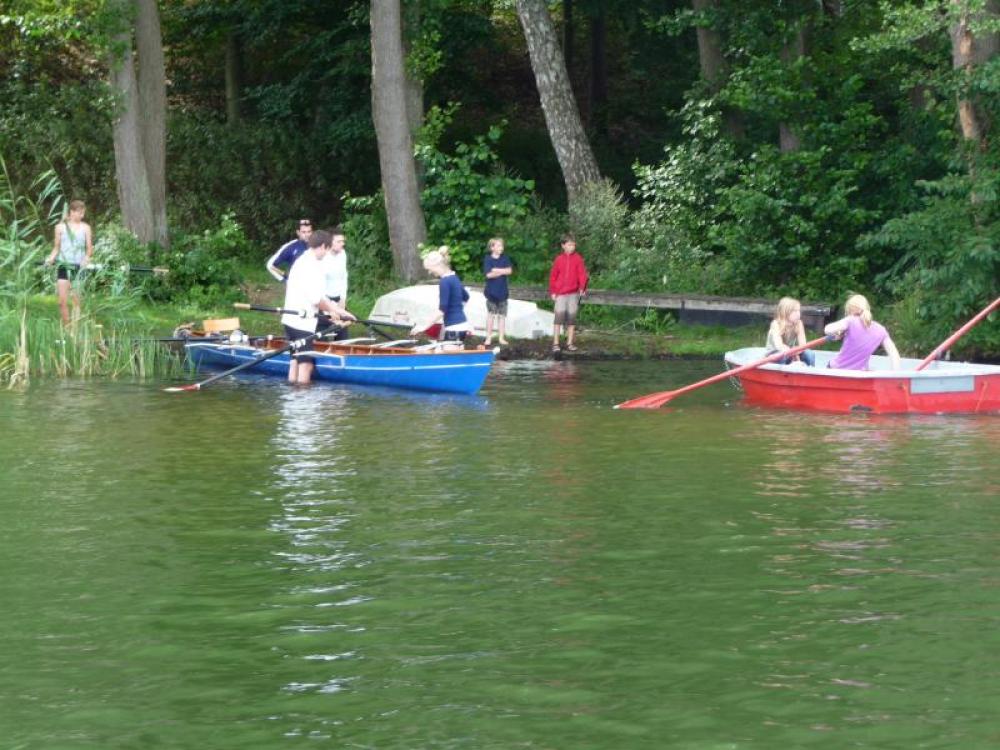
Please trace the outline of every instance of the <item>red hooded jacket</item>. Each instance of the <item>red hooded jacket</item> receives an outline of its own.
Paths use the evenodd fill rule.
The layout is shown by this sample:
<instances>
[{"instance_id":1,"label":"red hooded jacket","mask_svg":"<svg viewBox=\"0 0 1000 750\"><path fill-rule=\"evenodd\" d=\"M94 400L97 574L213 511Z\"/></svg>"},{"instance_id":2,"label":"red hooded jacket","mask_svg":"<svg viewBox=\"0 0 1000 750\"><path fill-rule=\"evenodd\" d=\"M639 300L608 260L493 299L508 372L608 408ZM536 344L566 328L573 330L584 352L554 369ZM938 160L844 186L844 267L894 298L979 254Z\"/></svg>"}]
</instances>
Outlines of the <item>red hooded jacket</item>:
<instances>
[{"instance_id":1,"label":"red hooded jacket","mask_svg":"<svg viewBox=\"0 0 1000 750\"><path fill-rule=\"evenodd\" d=\"M561 295L587 291L588 276L583 259L577 251L572 253L562 252L556 257L550 273L549 288L550 294Z\"/></svg>"}]
</instances>

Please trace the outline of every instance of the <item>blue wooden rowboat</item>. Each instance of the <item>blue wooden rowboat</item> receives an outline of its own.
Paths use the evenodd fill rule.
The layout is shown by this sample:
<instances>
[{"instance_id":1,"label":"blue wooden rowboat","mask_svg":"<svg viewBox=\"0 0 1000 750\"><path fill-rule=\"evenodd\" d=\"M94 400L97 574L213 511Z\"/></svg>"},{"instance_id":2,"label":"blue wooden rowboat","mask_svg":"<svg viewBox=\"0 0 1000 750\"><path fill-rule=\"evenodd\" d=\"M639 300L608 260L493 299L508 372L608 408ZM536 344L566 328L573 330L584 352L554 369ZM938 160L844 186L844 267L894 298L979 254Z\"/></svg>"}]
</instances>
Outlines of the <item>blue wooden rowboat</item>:
<instances>
[{"instance_id":1,"label":"blue wooden rowboat","mask_svg":"<svg viewBox=\"0 0 1000 750\"><path fill-rule=\"evenodd\" d=\"M307 353L315 362L313 378L319 380L435 392L473 394L479 391L496 356L493 350L440 350L435 347L407 348L400 342L374 345L353 341L349 342L316 342L314 352ZM254 360L270 351L286 346L286 339L276 337L267 339L253 339L248 342L222 342L192 341L184 346L189 359L196 368L231 368ZM253 367L253 371L283 378L287 377L290 360L289 354L285 353L266 360Z\"/></svg>"}]
</instances>

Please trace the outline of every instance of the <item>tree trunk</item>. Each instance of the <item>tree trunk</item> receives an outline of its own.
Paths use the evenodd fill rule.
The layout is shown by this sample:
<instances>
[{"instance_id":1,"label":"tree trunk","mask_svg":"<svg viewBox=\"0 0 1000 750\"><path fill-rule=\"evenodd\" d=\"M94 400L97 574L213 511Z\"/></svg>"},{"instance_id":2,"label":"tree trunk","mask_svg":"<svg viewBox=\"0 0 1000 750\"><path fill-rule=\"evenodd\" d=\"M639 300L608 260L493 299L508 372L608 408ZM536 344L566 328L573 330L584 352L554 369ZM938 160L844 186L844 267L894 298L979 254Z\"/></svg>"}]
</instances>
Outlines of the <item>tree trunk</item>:
<instances>
[{"instance_id":1,"label":"tree trunk","mask_svg":"<svg viewBox=\"0 0 1000 750\"><path fill-rule=\"evenodd\" d=\"M717 29L710 25L697 25L696 30L701 75L708 84L713 93L718 92L723 85L726 73L726 68L721 37ZM692 0L693 11L699 13L718 11L718 0Z\"/></svg>"},{"instance_id":2,"label":"tree trunk","mask_svg":"<svg viewBox=\"0 0 1000 750\"><path fill-rule=\"evenodd\" d=\"M156 0L136 0L136 48L138 60L138 85L142 146L148 175L154 237L153 241L165 248L169 246L166 207L166 118L167 114L166 75L160 21Z\"/></svg>"},{"instance_id":3,"label":"tree trunk","mask_svg":"<svg viewBox=\"0 0 1000 750\"><path fill-rule=\"evenodd\" d=\"M728 76L728 67L725 61L722 38L713 24L701 24L696 27L696 33L701 76L707 84L711 93L715 95L721 91ZM730 108L723 108L723 130L732 138L738 140L744 138L744 127L740 113ZM692 7L697 14L718 12L720 0L692 0Z\"/></svg>"},{"instance_id":4,"label":"tree trunk","mask_svg":"<svg viewBox=\"0 0 1000 750\"><path fill-rule=\"evenodd\" d=\"M420 204L413 143L407 104L407 87L403 48L400 0L371 0L372 66L372 104L379 156L381 176L389 227L390 240L397 274L405 281L412 282L420 276L422 269L419 256L419 245L426 240L426 225Z\"/></svg>"},{"instance_id":5,"label":"tree trunk","mask_svg":"<svg viewBox=\"0 0 1000 750\"><path fill-rule=\"evenodd\" d=\"M236 126L242 119L241 102L244 76L243 63L243 52L242 41L238 33L231 29L227 35L226 46L225 71L225 90L227 121L230 126Z\"/></svg>"},{"instance_id":6,"label":"tree trunk","mask_svg":"<svg viewBox=\"0 0 1000 750\"><path fill-rule=\"evenodd\" d=\"M574 65L574 37L575 31L573 10L574 12L574 4L573 0L563 0L563 49L566 67L568 71L572 70Z\"/></svg>"},{"instance_id":7,"label":"tree trunk","mask_svg":"<svg viewBox=\"0 0 1000 750\"><path fill-rule=\"evenodd\" d=\"M958 20L951 29L953 68L962 71L970 78L975 69L990 61L1000 50L1000 36L995 33L974 33L971 27L974 23L988 19L995 21L1000 13L1000 0L987 0L983 13L974 15L969 11L968 0L951 0L958 12ZM987 149L989 125L986 114L976 100L965 89L958 94L957 104L959 127L964 139L974 144L982 151Z\"/></svg>"},{"instance_id":8,"label":"tree trunk","mask_svg":"<svg viewBox=\"0 0 1000 750\"><path fill-rule=\"evenodd\" d=\"M590 122L595 130L603 134L607 132L607 110L608 89L607 66L607 32L606 13L602 2L591 17L590 28L590 38L591 42L590 53Z\"/></svg>"},{"instance_id":9,"label":"tree trunk","mask_svg":"<svg viewBox=\"0 0 1000 750\"><path fill-rule=\"evenodd\" d=\"M600 172L583 128L577 104L570 85L565 63L551 18L544 0L516 0L517 12L523 29L548 131L562 171L570 205L576 201L584 187L601 179Z\"/></svg>"},{"instance_id":10,"label":"tree trunk","mask_svg":"<svg viewBox=\"0 0 1000 750\"><path fill-rule=\"evenodd\" d=\"M807 22L804 18L797 26L791 39L782 47L781 60L789 66L805 56L807 45ZM801 138L793 121L789 120L784 120L779 123L779 145L781 153L791 153L799 151L802 145Z\"/></svg>"},{"instance_id":11,"label":"tree trunk","mask_svg":"<svg viewBox=\"0 0 1000 750\"><path fill-rule=\"evenodd\" d=\"M402 35L404 55L404 69L406 73L406 99L407 117L412 137L416 139L424 123L424 89L423 82L419 76L411 72L405 65L405 59L410 53L412 45L410 41L418 38L421 32L421 0L402 0Z\"/></svg>"},{"instance_id":12,"label":"tree trunk","mask_svg":"<svg viewBox=\"0 0 1000 750\"><path fill-rule=\"evenodd\" d=\"M112 87L120 99L116 118L113 123L113 136L117 189L124 225L143 243L153 242L155 237L152 207L147 169L142 143L140 124L140 107L133 53L132 30L128 28L115 36L110 67Z\"/></svg>"}]
</instances>

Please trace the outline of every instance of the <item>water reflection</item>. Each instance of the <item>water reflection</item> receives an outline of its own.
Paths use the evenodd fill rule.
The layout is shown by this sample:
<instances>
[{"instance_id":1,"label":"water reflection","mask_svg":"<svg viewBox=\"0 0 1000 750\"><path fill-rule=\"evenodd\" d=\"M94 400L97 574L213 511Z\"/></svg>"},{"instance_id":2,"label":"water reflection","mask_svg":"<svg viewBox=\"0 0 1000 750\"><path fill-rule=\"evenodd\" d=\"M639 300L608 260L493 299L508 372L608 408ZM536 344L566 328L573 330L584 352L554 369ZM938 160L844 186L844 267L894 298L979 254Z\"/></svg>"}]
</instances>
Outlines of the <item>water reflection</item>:
<instances>
[{"instance_id":1,"label":"water reflection","mask_svg":"<svg viewBox=\"0 0 1000 750\"><path fill-rule=\"evenodd\" d=\"M339 670L330 673L332 664L359 658L353 642L364 628L349 618L339 618L332 613L366 602L371 598L361 593L350 571L365 563L364 555L351 545L352 500L346 481L358 472L351 454L356 396L348 389L318 388L288 388L278 398L279 417L271 442L275 456L273 490L281 511L268 526L282 538L273 553L279 569L292 575L292 585L279 599L292 621L278 628L285 635L277 648L299 666L293 667L281 687L283 692L331 695L345 691L356 678Z\"/></svg>"}]
</instances>

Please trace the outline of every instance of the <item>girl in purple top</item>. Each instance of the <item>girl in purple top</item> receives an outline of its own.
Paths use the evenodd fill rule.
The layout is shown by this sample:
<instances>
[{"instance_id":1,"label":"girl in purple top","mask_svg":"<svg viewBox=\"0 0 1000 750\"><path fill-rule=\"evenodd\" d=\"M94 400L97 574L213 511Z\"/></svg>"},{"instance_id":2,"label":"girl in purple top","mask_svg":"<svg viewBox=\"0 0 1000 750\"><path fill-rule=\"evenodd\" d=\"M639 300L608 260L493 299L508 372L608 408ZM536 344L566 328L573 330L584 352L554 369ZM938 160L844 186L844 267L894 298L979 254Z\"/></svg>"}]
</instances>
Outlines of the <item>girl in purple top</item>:
<instances>
[{"instance_id":1,"label":"girl in purple top","mask_svg":"<svg viewBox=\"0 0 1000 750\"><path fill-rule=\"evenodd\" d=\"M874 321L867 299L861 295L852 295L845 304L846 317L826 326L824 330L826 335L843 336L843 344L840 351L828 366L832 368L855 370L867 370L870 356L881 346L891 359L892 370L900 369L900 358L897 348L882 325Z\"/></svg>"}]
</instances>

